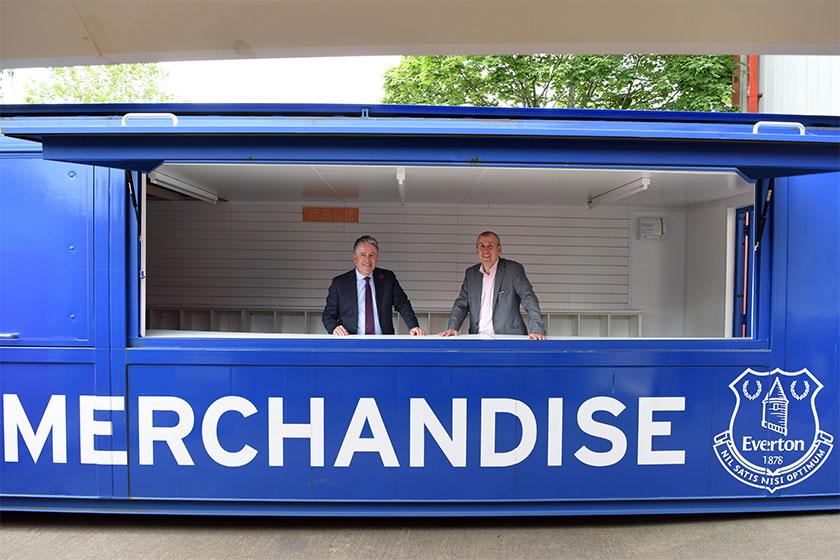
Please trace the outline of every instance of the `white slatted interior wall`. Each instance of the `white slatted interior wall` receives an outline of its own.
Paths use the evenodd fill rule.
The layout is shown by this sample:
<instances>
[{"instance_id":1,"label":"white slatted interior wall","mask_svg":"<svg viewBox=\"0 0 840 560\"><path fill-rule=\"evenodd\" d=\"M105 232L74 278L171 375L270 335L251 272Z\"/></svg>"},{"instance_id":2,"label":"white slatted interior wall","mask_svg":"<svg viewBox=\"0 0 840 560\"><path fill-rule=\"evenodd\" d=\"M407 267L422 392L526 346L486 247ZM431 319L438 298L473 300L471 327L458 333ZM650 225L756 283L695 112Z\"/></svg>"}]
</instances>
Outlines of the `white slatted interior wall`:
<instances>
[{"instance_id":1,"label":"white slatted interior wall","mask_svg":"<svg viewBox=\"0 0 840 560\"><path fill-rule=\"evenodd\" d=\"M196 202L154 202L149 203L147 261L149 307L209 307L233 309L322 309L331 277L353 267L350 252L354 238L367 233L377 238L381 246L380 266L394 270L417 311L448 311L459 290L465 268L477 262L474 252L475 235L485 229L494 229L502 238L505 256L524 264L545 311L576 309L621 309L629 307L629 220L626 208L590 210L578 207L490 207L447 205L361 205L359 224L301 222L301 207L279 203L232 202L212 205Z\"/></svg>"},{"instance_id":2,"label":"white slatted interior wall","mask_svg":"<svg viewBox=\"0 0 840 560\"><path fill-rule=\"evenodd\" d=\"M489 207L461 206L459 223L459 246L461 254L458 288L463 277L463 269L477 261L474 251L476 235L485 229L492 229L502 237L503 256L523 263L544 311L572 309L619 309L628 306L629 262L629 220L627 209L600 209L593 211L578 207Z\"/></svg>"}]
</instances>

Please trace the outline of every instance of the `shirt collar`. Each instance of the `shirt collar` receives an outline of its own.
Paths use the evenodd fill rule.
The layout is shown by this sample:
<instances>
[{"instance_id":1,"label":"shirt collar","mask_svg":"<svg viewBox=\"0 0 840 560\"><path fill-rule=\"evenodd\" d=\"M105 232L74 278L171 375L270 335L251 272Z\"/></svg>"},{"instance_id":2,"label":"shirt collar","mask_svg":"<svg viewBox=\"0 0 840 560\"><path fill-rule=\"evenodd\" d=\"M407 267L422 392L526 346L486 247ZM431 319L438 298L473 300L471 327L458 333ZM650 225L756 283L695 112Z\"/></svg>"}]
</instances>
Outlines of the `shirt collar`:
<instances>
[{"instance_id":1,"label":"shirt collar","mask_svg":"<svg viewBox=\"0 0 840 560\"><path fill-rule=\"evenodd\" d=\"M367 277L363 275L359 270L354 268L354 269L356 276L357 281L362 281L362 280ZM375 268L374 271L371 273L370 278L373 279L373 275L375 271Z\"/></svg>"},{"instance_id":2,"label":"shirt collar","mask_svg":"<svg viewBox=\"0 0 840 560\"><path fill-rule=\"evenodd\" d=\"M480 264L479 268L483 275L490 276L494 275L497 269L499 263L501 259L499 259L491 268L489 272L485 272L483 266L483 264Z\"/></svg>"}]
</instances>

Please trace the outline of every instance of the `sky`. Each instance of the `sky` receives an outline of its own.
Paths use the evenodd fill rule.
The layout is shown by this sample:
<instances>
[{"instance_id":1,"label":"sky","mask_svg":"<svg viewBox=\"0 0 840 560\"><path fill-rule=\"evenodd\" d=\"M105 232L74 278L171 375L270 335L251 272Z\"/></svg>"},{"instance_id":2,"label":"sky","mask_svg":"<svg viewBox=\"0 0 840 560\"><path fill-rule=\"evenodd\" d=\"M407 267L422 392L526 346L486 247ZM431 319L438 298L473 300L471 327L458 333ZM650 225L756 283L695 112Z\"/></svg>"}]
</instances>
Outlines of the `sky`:
<instances>
[{"instance_id":1,"label":"sky","mask_svg":"<svg viewBox=\"0 0 840 560\"><path fill-rule=\"evenodd\" d=\"M384 94L383 77L386 70L400 63L400 56L380 56L376 57L343 57L177 62L159 63L170 75L163 89L173 94L176 101L197 103L216 102L331 103L380 103ZM23 103L27 82L46 78L48 71L42 68L16 70L13 78L3 84L3 103Z\"/></svg>"}]
</instances>

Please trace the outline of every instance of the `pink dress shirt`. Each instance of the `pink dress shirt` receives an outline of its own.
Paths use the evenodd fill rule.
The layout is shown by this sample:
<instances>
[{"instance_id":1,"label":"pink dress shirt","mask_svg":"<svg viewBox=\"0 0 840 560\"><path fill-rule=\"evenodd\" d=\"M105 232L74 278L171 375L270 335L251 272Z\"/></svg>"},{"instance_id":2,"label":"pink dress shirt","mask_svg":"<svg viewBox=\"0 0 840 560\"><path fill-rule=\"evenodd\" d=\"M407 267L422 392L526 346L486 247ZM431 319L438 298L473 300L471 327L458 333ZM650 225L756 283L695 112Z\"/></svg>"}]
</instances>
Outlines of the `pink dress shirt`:
<instances>
[{"instance_id":1,"label":"pink dress shirt","mask_svg":"<svg viewBox=\"0 0 840 560\"><path fill-rule=\"evenodd\" d=\"M483 265L478 268L482 274L483 280L481 296L481 304L479 314L479 319L478 330L479 334L495 335L493 324L493 306L495 277L498 266L498 260L488 273L485 271Z\"/></svg>"}]
</instances>

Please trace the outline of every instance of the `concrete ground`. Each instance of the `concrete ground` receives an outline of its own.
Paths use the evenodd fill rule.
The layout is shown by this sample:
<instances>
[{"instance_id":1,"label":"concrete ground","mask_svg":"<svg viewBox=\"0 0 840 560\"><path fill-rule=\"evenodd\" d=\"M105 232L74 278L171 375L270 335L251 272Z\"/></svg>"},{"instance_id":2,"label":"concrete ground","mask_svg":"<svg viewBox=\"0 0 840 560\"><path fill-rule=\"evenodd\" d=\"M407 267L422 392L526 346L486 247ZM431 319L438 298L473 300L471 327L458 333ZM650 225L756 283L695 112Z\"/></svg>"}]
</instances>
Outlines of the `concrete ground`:
<instances>
[{"instance_id":1,"label":"concrete ground","mask_svg":"<svg viewBox=\"0 0 840 560\"><path fill-rule=\"evenodd\" d=\"M118 559L260 558L307 559L361 558L371 560L420 558L495 559L541 558L552 559L727 559L747 560L840 559L840 513L799 513L710 516L675 516L587 518L435 519L310 519L30 514L3 514L0 518L0 558L14 560L53 558Z\"/></svg>"}]
</instances>

